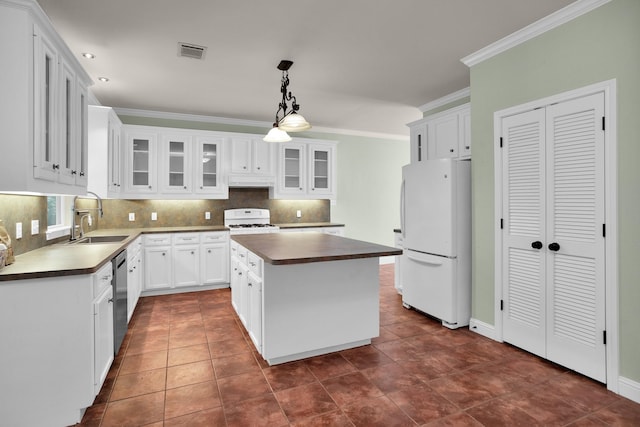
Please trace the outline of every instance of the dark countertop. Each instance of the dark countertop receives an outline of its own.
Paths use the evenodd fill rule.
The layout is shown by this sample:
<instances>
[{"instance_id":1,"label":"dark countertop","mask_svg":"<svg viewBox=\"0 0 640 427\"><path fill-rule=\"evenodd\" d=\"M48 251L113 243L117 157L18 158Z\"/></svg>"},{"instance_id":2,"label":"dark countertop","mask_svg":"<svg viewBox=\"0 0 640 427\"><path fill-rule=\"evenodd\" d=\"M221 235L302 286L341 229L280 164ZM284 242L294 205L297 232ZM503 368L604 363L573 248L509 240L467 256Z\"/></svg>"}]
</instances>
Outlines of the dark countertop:
<instances>
[{"instance_id":1,"label":"dark countertop","mask_svg":"<svg viewBox=\"0 0 640 427\"><path fill-rule=\"evenodd\" d=\"M332 235L317 233L269 233L265 234L231 235L232 239L260 257L266 262L275 265L295 264L328 261L398 255L402 255L402 250L395 248L357 240Z\"/></svg>"},{"instance_id":2,"label":"dark countertop","mask_svg":"<svg viewBox=\"0 0 640 427\"><path fill-rule=\"evenodd\" d=\"M129 236L121 242L113 243L78 244L60 243L47 246L16 256L16 261L0 271L0 282L5 281L88 274L94 273L107 263L141 234L162 233L187 232L228 231L228 227L220 226L187 226L185 227L163 227L124 229L111 229L97 230L86 234L86 236L124 235Z\"/></svg>"},{"instance_id":3,"label":"dark countertop","mask_svg":"<svg viewBox=\"0 0 640 427\"><path fill-rule=\"evenodd\" d=\"M283 229L300 228L326 227L343 227L344 224L335 223L319 222L314 222L310 223L289 223L273 224Z\"/></svg>"}]
</instances>

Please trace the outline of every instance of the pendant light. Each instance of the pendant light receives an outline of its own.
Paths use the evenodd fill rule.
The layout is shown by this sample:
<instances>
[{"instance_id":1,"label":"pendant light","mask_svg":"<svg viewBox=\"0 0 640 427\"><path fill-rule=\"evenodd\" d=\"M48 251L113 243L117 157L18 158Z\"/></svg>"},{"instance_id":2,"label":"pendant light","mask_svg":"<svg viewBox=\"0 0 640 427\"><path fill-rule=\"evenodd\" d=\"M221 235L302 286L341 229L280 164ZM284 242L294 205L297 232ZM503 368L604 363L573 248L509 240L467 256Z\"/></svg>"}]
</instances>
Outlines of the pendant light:
<instances>
[{"instance_id":1,"label":"pendant light","mask_svg":"<svg viewBox=\"0 0 640 427\"><path fill-rule=\"evenodd\" d=\"M293 62L289 60L282 60L276 68L282 71L281 86L280 91L282 95L282 99L277 110L273 127L263 139L265 142L286 142L292 139L286 132L297 132L307 130L312 127L301 114L297 113L300 107L296 99L288 89L289 83L288 71ZM290 111L286 101L291 101ZM280 118L280 112L282 112L282 118Z\"/></svg>"}]
</instances>

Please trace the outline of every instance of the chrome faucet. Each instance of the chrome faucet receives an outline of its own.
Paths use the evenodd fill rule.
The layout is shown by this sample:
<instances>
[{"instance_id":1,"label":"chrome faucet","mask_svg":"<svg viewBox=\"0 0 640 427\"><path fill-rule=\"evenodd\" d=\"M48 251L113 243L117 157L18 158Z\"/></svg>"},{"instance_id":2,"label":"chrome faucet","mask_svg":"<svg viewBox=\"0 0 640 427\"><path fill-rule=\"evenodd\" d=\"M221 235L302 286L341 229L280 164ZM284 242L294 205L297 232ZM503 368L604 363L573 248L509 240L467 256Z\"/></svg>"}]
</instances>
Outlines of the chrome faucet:
<instances>
[{"instance_id":1,"label":"chrome faucet","mask_svg":"<svg viewBox=\"0 0 640 427\"><path fill-rule=\"evenodd\" d=\"M95 193L87 190L87 194L91 194L97 199L98 203L98 208L88 208L84 210L80 211L76 209L76 203L77 199L82 196L75 196L73 200L72 211L72 223L70 237L72 241L77 239L75 227L75 217L78 215L83 214L80 219L79 229L81 238L84 235L82 227L82 220L89 215L88 210L98 210L99 216L103 218L103 214L102 199Z\"/></svg>"}]
</instances>

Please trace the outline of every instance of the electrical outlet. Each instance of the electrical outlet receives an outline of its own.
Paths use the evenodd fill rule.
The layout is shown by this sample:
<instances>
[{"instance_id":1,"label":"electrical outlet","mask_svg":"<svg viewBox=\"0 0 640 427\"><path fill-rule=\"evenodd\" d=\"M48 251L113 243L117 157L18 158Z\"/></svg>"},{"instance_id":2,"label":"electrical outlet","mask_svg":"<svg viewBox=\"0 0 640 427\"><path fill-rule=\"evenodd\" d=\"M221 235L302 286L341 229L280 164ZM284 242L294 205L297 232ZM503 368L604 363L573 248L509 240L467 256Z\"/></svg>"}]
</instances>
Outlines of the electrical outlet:
<instances>
[{"instance_id":1,"label":"electrical outlet","mask_svg":"<svg viewBox=\"0 0 640 427\"><path fill-rule=\"evenodd\" d=\"M206 220L210 220L211 218L211 213L209 212L205 212L205 218Z\"/></svg>"},{"instance_id":2,"label":"electrical outlet","mask_svg":"<svg viewBox=\"0 0 640 427\"><path fill-rule=\"evenodd\" d=\"M302 215L301 210L297 210L296 212L296 216L297 218L301 218Z\"/></svg>"},{"instance_id":3,"label":"electrical outlet","mask_svg":"<svg viewBox=\"0 0 640 427\"><path fill-rule=\"evenodd\" d=\"M31 223L31 233L32 235L36 235L39 234L39 220L32 220Z\"/></svg>"},{"instance_id":4,"label":"electrical outlet","mask_svg":"<svg viewBox=\"0 0 640 427\"><path fill-rule=\"evenodd\" d=\"M22 238L22 234L23 230L22 229L22 224L23 223L20 222L16 223L16 236L15 234L16 239L20 239Z\"/></svg>"},{"instance_id":5,"label":"electrical outlet","mask_svg":"<svg viewBox=\"0 0 640 427\"><path fill-rule=\"evenodd\" d=\"M128 220L131 221L135 221L135 213L132 212L128 214Z\"/></svg>"},{"instance_id":6,"label":"electrical outlet","mask_svg":"<svg viewBox=\"0 0 640 427\"><path fill-rule=\"evenodd\" d=\"M152 212L151 215L151 219L152 221L156 221L157 219L157 212Z\"/></svg>"}]
</instances>

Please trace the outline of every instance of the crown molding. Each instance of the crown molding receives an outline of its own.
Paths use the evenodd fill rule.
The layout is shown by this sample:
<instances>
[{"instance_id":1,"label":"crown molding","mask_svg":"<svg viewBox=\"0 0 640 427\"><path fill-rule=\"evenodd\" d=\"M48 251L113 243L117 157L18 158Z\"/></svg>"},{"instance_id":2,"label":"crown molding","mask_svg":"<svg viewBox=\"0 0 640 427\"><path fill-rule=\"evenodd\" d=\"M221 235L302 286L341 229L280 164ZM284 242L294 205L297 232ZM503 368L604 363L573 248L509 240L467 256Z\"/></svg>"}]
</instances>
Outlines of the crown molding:
<instances>
[{"instance_id":1,"label":"crown molding","mask_svg":"<svg viewBox=\"0 0 640 427\"><path fill-rule=\"evenodd\" d=\"M137 109L121 108L113 108L117 115L139 117L198 122L242 126L255 127L269 129L273 126L272 122L239 119L215 116L198 115ZM400 135L354 130L323 127L314 127L309 132L327 133L374 138L395 140L408 141L409 135Z\"/></svg>"},{"instance_id":2,"label":"crown molding","mask_svg":"<svg viewBox=\"0 0 640 427\"><path fill-rule=\"evenodd\" d=\"M468 87L452 93L418 107L421 112L423 113L445 105L459 100L466 97L470 96L470 88Z\"/></svg>"},{"instance_id":3,"label":"crown molding","mask_svg":"<svg viewBox=\"0 0 640 427\"><path fill-rule=\"evenodd\" d=\"M476 65L490 58L508 50L529 40L568 22L597 8L611 1L612 0L578 0L573 3L519 30L475 52L461 59L462 62L469 67Z\"/></svg>"}]
</instances>

